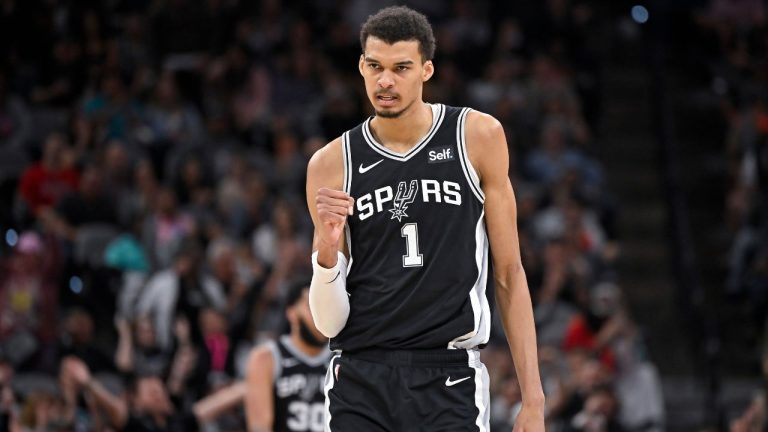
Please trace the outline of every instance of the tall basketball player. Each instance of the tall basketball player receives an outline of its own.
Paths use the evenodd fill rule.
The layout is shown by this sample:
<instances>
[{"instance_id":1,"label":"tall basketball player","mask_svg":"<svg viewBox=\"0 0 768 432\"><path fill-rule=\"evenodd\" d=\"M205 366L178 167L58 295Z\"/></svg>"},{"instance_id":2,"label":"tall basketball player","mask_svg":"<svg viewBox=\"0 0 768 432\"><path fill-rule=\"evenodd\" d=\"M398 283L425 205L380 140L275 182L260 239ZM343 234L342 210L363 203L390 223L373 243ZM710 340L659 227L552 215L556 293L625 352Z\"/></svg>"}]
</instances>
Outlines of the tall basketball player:
<instances>
[{"instance_id":1,"label":"tall basketball player","mask_svg":"<svg viewBox=\"0 0 768 432\"><path fill-rule=\"evenodd\" d=\"M436 45L430 24L423 15L405 7L390 7L370 17L361 30L362 53L358 66L376 114L318 151L308 165L307 196L315 230L310 306L317 327L328 337L337 353L331 360L325 386L327 431L489 431L489 405L488 372L480 361L478 349L488 342L491 318L486 293L489 259L493 260L497 302L523 393L523 404L514 431L544 431L544 397L538 372L535 331L530 296L520 256L514 194L508 175L508 151L503 128L494 117L469 109L427 103L422 100L423 85L434 74L433 56Z\"/></svg>"},{"instance_id":2,"label":"tall basketball player","mask_svg":"<svg viewBox=\"0 0 768 432\"><path fill-rule=\"evenodd\" d=\"M286 316L290 324L290 333L255 349L249 358L246 375L247 388L245 398L245 409L249 432L321 432L324 428L324 405L323 384L330 355L327 345L328 341L313 324L308 305L308 282L295 284L290 288L286 300Z\"/></svg>"}]
</instances>

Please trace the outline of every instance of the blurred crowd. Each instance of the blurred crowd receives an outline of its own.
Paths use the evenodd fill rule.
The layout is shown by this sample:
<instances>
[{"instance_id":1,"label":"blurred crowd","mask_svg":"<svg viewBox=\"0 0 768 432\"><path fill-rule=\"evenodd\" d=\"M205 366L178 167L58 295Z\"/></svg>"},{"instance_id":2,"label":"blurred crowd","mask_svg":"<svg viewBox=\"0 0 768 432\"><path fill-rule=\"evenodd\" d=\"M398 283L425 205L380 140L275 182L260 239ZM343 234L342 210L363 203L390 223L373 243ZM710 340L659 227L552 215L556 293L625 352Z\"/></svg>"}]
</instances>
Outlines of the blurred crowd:
<instances>
[{"instance_id":1,"label":"blurred crowd","mask_svg":"<svg viewBox=\"0 0 768 432\"><path fill-rule=\"evenodd\" d=\"M727 276L724 291L729 297L743 299L746 306L744 317L749 325L762 330L762 342L755 347L754 356L761 359L761 388L749 406L730 418L730 428L736 432L761 431L768 430L768 323L766 312L768 308L768 75L766 71L768 55L768 30L766 3L755 0L730 1L713 0L695 16L695 35L704 42L696 51L696 58L704 61L703 67L699 67L699 76L707 80L712 94L716 95L726 130L724 148L727 183L726 199L724 204L725 228L730 243L727 261Z\"/></svg>"},{"instance_id":2,"label":"blurred crowd","mask_svg":"<svg viewBox=\"0 0 768 432\"><path fill-rule=\"evenodd\" d=\"M287 285L309 273L312 227L304 202L305 167L313 152L371 114L357 69L359 23L390 2L258 0L0 0L0 220L6 244L0 257L0 430L108 430L114 416L168 418L168 430L185 430L190 415L208 431L244 430L241 409L210 416L199 405L225 386L240 379L250 348L286 330L282 308ZM472 107L493 114L504 124L510 146L510 175L517 194L521 248L535 307L549 431L662 431L664 412L658 373L645 354L643 334L629 314L614 263L622 251L615 228L616 208L604 179L595 133L600 119L601 77L598 56L605 22L613 18L588 1L505 2L458 0L404 2L429 16L437 37L436 75L426 87L425 101ZM520 405L520 391L500 323L483 355L491 373L493 431L510 431ZM762 101L755 101L733 114L760 132ZM756 131L737 146L745 157L764 142ZM765 273L765 253L747 268ZM755 170L747 189L765 173Z\"/></svg>"}]
</instances>

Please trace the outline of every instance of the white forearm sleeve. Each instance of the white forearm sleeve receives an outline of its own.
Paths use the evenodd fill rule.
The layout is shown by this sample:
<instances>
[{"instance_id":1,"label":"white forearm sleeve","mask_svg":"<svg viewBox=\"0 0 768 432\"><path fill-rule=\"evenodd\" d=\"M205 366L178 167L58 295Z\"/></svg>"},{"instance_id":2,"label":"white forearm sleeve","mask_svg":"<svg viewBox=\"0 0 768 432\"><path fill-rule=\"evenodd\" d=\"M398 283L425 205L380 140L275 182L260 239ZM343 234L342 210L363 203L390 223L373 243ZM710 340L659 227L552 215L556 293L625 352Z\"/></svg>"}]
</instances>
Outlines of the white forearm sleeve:
<instances>
[{"instance_id":1,"label":"white forearm sleeve","mask_svg":"<svg viewBox=\"0 0 768 432\"><path fill-rule=\"evenodd\" d=\"M348 319L350 308L348 295L346 289L346 281L347 261L343 253L339 252L336 265L331 268L325 268L319 265L317 261L318 252L313 252L312 257L313 273L309 293L309 303L312 316L316 326L324 336L331 338L335 337L344 327Z\"/></svg>"}]
</instances>

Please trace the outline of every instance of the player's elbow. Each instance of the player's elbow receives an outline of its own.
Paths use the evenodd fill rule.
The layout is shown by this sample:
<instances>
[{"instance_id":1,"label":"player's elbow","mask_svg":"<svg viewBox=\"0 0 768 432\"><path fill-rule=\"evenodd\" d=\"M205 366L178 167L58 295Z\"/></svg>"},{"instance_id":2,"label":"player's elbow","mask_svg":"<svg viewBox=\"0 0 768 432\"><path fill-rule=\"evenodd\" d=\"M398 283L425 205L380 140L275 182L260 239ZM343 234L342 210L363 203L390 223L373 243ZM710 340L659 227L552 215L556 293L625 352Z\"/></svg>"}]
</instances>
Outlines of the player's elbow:
<instances>
[{"instance_id":1,"label":"player's elbow","mask_svg":"<svg viewBox=\"0 0 768 432\"><path fill-rule=\"evenodd\" d=\"M519 282L521 278L525 281L525 272L522 263L518 261L498 266L495 272L495 277L497 290L510 291L516 286L520 285Z\"/></svg>"},{"instance_id":2,"label":"player's elbow","mask_svg":"<svg viewBox=\"0 0 768 432\"><path fill-rule=\"evenodd\" d=\"M506 279L515 278L521 275L524 275L524 269L522 263L519 261L512 262L499 266L498 272L502 278Z\"/></svg>"},{"instance_id":3,"label":"player's elbow","mask_svg":"<svg viewBox=\"0 0 768 432\"><path fill-rule=\"evenodd\" d=\"M316 327L323 335L329 338L332 338L337 336L345 326L349 315L349 305L343 306L345 305L338 306L337 310L333 312L327 311L320 305L316 305L312 308L312 302L310 302L310 310Z\"/></svg>"},{"instance_id":4,"label":"player's elbow","mask_svg":"<svg viewBox=\"0 0 768 432\"><path fill-rule=\"evenodd\" d=\"M318 330L326 337L330 339L335 337L340 333L343 328L343 324L342 326L330 326L326 327L318 326Z\"/></svg>"}]
</instances>

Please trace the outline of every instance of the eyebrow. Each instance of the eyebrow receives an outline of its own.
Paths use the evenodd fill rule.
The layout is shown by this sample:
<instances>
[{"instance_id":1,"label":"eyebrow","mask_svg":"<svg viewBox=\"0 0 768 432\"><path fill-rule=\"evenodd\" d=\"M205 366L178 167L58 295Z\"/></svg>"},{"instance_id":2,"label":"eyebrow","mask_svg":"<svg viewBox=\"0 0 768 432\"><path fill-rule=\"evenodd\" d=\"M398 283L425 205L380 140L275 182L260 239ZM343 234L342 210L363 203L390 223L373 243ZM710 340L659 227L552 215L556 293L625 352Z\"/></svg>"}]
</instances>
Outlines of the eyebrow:
<instances>
[{"instance_id":1,"label":"eyebrow","mask_svg":"<svg viewBox=\"0 0 768 432\"><path fill-rule=\"evenodd\" d=\"M414 64L414 61L410 60L406 60L395 63L396 66L406 65L410 65ZM380 61L370 57L365 56L367 57L364 57L365 62L377 63L381 63Z\"/></svg>"}]
</instances>

